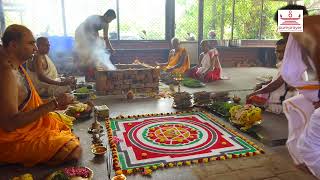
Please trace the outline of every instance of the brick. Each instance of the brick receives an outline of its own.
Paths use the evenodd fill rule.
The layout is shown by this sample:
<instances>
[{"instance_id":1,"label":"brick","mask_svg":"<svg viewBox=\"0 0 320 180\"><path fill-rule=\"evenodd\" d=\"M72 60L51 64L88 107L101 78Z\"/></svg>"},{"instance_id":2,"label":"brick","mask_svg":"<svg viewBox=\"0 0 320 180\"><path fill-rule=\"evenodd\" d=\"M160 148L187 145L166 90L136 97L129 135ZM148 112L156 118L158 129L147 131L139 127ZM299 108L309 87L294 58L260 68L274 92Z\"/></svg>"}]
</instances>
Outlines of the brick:
<instances>
[{"instance_id":1,"label":"brick","mask_svg":"<svg viewBox=\"0 0 320 180\"><path fill-rule=\"evenodd\" d=\"M129 67L137 68L137 66L136 65L128 64L120 64L122 65L117 65L119 69L116 71L101 71L97 72L97 78L96 82L100 84L105 80L107 82L103 85L105 86L99 85L97 91L107 91L107 94L116 94L120 93L120 95L122 91L126 91L130 88L135 89L141 89L138 91L143 92L150 92L154 89L156 89L157 91L159 84L159 80L158 82L159 77L153 78L154 70L150 68L145 69L132 69ZM106 80L106 73L108 78ZM127 69L129 68L130 70Z\"/></svg>"},{"instance_id":2,"label":"brick","mask_svg":"<svg viewBox=\"0 0 320 180\"><path fill-rule=\"evenodd\" d=\"M160 59L161 60L167 60L169 49L144 49L146 48L143 46L140 47L144 47L144 48L131 50L118 50L116 54L110 57L112 62L118 64L116 63L128 64L132 63L134 59L140 59L144 62L150 64L154 64L155 61ZM139 48L139 46L137 46L134 48ZM120 48L123 49L123 48L124 47Z\"/></svg>"}]
</instances>

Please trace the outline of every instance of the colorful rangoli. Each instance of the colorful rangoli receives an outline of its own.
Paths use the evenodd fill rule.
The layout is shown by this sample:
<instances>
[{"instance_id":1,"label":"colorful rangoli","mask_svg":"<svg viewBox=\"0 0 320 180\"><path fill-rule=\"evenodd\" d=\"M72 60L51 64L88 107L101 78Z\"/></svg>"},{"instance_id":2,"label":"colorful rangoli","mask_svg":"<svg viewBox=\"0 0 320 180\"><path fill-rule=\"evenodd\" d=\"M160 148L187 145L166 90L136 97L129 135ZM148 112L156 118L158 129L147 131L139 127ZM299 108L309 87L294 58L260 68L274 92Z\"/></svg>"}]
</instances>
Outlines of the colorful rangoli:
<instances>
[{"instance_id":1,"label":"colorful rangoli","mask_svg":"<svg viewBox=\"0 0 320 180\"><path fill-rule=\"evenodd\" d=\"M251 156L263 153L263 150L258 147L235 131L227 128L218 122L214 116L206 112L197 112L191 112L159 114L152 114L123 117L118 117L107 122L108 135L113 157L113 165L115 170L122 173L130 174L134 172L141 172L148 175L153 170L160 168L203 163L216 160L222 160L241 157Z\"/></svg>"}]
</instances>

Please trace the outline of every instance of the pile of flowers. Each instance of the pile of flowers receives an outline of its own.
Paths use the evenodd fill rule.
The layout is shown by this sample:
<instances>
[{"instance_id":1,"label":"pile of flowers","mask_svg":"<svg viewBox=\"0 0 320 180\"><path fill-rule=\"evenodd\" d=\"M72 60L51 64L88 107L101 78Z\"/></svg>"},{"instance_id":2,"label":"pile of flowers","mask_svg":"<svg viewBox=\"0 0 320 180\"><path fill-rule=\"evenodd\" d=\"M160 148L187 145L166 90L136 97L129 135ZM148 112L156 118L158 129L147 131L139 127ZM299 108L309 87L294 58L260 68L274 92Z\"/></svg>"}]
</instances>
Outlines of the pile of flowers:
<instances>
[{"instance_id":1,"label":"pile of flowers","mask_svg":"<svg viewBox=\"0 0 320 180\"><path fill-rule=\"evenodd\" d=\"M261 123L262 119L261 109L260 108L250 104L245 104L247 105L237 105L232 107L229 111L231 116L230 117L231 122L237 125L241 126L241 130L246 131L252 127L254 125Z\"/></svg>"},{"instance_id":2,"label":"pile of flowers","mask_svg":"<svg viewBox=\"0 0 320 180\"><path fill-rule=\"evenodd\" d=\"M84 178L88 178L90 177L92 172L87 168L85 167L68 167L63 169L63 173L69 177L74 177L79 176Z\"/></svg>"},{"instance_id":3,"label":"pile of flowers","mask_svg":"<svg viewBox=\"0 0 320 180\"><path fill-rule=\"evenodd\" d=\"M57 171L56 171L47 177L46 180L62 180L79 179L88 180L92 180L93 176L93 171L86 167L68 167Z\"/></svg>"}]
</instances>

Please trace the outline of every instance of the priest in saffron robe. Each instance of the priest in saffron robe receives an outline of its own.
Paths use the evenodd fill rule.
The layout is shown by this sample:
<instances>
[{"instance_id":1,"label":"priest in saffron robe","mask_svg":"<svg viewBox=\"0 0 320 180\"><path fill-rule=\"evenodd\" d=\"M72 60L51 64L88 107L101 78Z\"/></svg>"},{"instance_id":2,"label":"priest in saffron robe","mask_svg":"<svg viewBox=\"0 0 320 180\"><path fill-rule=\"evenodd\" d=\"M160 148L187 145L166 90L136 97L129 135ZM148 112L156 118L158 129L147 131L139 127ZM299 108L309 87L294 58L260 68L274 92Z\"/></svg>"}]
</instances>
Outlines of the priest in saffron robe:
<instances>
[{"instance_id":1,"label":"priest in saffron robe","mask_svg":"<svg viewBox=\"0 0 320 180\"><path fill-rule=\"evenodd\" d=\"M62 120L63 117L53 111L57 109L64 109L68 105L73 102L73 97L68 94L64 94L45 103L43 103L24 68L22 66L33 54L37 49L34 38L31 31L27 28L21 25L9 25L5 31L2 38L3 45L0 49L1 58L0 63L0 93L0 102L3 106L0 109L0 163L7 163L22 164L28 167L43 163L48 164L60 164L67 161L80 159L81 151L79 139L73 134L68 126Z\"/></svg>"}]
</instances>

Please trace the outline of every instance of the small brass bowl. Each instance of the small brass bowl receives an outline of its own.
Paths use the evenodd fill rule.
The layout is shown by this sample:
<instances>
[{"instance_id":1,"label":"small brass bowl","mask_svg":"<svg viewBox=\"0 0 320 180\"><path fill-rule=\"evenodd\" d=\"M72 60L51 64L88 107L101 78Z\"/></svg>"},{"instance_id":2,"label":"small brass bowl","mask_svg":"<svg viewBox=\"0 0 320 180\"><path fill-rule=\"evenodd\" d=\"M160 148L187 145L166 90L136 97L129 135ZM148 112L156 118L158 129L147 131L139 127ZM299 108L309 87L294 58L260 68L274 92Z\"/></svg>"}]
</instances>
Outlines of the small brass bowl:
<instances>
[{"instance_id":1,"label":"small brass bowl","mask_svg":"<svg viewBox=\"0 0 320 180\"><path fill-rule=\"evenodd\" d=\"M99 146L103 146L103 144L101 143L96 143L98 144L93 144L91 145L91 149L95 149L94 148Z\"/></svg>"},{"instance_id":2,"label":"small brass bowl","mask_svg":"<svg viewBox=\"0 0 320 180\"><path fill-rule=\"evenodd\" d=\"M240 103L241 99L242 98L235 96L237 97L234 97L232 98L233 102L237 104Z\"/></svg>"},{"instance_id":3,"label":"small brass bowl","mask_svg":"<svg viewBox=\"0 0 320 180\"><path fill-rule=\"evenodd\" d=\"M98 155L103 155L107 152L107 148L103 146L97 146L93 147L91 151L92 151L93 154Z\"/></svg>"},{"instance_id":4,"label":"small brass bowl","mask_svg":"<svg viewBox=\"0 0 320 180\"><path fill-rule=\"evenodd\" d=\"M111 180L126 180L127 179L125 175L121 174L122 175L117 175L112 178Z\"/></svg>"}]
</instances>

